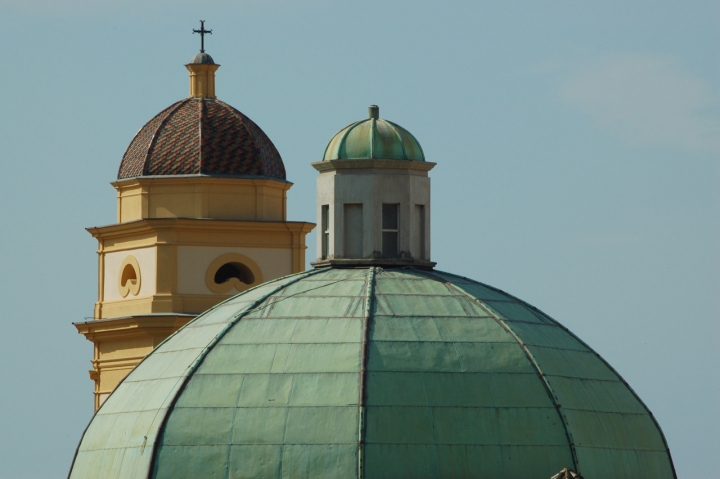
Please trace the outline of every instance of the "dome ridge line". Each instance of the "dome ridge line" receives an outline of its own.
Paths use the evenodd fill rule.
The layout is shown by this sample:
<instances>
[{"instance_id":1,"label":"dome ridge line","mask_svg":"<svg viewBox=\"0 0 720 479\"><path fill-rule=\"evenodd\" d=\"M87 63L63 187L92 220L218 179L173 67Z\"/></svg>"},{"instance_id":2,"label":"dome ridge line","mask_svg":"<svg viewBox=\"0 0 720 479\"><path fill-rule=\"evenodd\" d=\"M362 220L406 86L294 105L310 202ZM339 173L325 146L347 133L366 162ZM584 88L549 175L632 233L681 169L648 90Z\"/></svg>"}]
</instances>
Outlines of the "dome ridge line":
<instances>
[{"instance_id":1,"label":"dome ridge line","mask_svg":"<svg viewBox=\"0 0 720 479\"><path fill-rule=\"evenodd\" d=\"M423 270L420 274L443 282L450 290L455 291L477 305L491 316L503 329L509 333L522 349L531 364L536 371L550 398L559 416L566 434L572 458L574 470L580 472L578 462L576 447L573 437L562 407L556 394L534 356L525 343L506 323L502 318L480 300L456 285L443 278ZM476 283L474 280L468 280Z\"/></svg>"},{"instance_id":2,"label":"dome ridge line","mask_svg":"<svg viewBox=\"0 0 720 479\"><path fill-rule=\"evenodd\" d=\"M152 444L152 456L148 471L147 479L151 479L152 471L155 460L155 448L166 423L167 417L170 411L174 406L178 398L180 393L184 388L190 375L188 373L181 386L175 393L176 395L167 409L165 417L155 436L155 443ZM310 271L293 281L283 284L276 288L266 295L260 298L235 318L232 324L234 324L259 303L285 286L293 283L312 275L312 274L322 272L327 270L327 268ZM94 419L107 403L107 399L94 413L84 430L77 447L67 477L70 479L78 454L84 438ZM214 310L231 301L233 297L219 303L194 319L189 324L201 317L206 313ZM204 349L204 355L212 348L210 346L216 344L220 337L226 333L228 328L226 328ZM154 350L158 350L161 346L170 341L175 334L174 332L155 346ZM293 274L263 283L263 285L280 282ZM108 400L119 388L119 386L131 375L127 375L109 395ZM147 354L135 367L139 366L152 356ZM195 368L190 372L195 372Z\"/></svg>"},{"instance_id":3,"label":"dome ridge line","mask_svg":"<svg viewBox=\"0 0 720 479\"><path fill-rule=\"evenodd\" d=\"M203 148L204 144L203 139L203 133L204 127L203 123L206 117L205 112L205 107L204 98L199 98L199 102L198 107L199 111L198 132L199 141L198 150L198 170L201 174L203 171Z\"/></svg>"},{"instance_id":4,"label":"dome ridge line","mask_svg":"<svg viewBox=\"0 0 720 479\"><path fill-rule=\"evenodd\" d=\"M405 145L403 141L402 135L401 135L397 125L392 122L385 120L385 121L393 127L393 132L397 138L400 144L403 154L404 157L409 158L409 156Z\"/></svg>"},{"instance_id":5,"label":"dome ridge line","mask_svg":"<svg viewBox=\"0 0 720 479\"><path fill-rule=\"evenodd\" d=\"M513 337L525 354L538 375L556 410L564 428L573 462L573 469L580 472L575 442L571 431L559 400L543 371L532 353L525 343L499 315L489 308L480 300L454 284L442 278L427 272L419 273L429 277L436 277L442 281L451 289L455 291L477 305L485 311L504 329ZM514 296L508 295L509 296L517 300ZM477 281L471 280L470 281L477 283Z\"/></svg>"},{"instance_id":6,"label":"dome ridge line","mask_svg":"<svg viewBox=\"0 0 720 479\"><path fill-rule=\"evenodd\" d=\"M584 346L594 355L607 367L616 375L619 381L623 383L634 397L642 406L651 419L661 437L664 446L674 475L677 479L677 475L672 457L665 435L652 411L648 408L646 404L624 378L600 355L586 343L567 328L550 317L542 313L546 317L570 335ZM623 416L623 423L629 428ZM527 304L524 301L520 300L523 304ZM539 311L534 306L533 309Z\"/></svg>"},{"instance_id":7,"label":"dome ridge line","mask_svg":"<svg viewBox=\"0 0 720 479\"><path fill-rule=\"evenodd\" d=\"M425 157L424 152L421 145L415 136L408 130L406 130L399 125L389 120L384 120L388 123L392 125L395 129L397 135L399 136L402 147L406 157L408 156L405 147L405 145L400 134L400 129L404 130L416 143L420 150L420 154L422 157L423 161L425 161Z\"/></svg>"},{"instance_id":8,"label":"dome ridge line","mask_svg":"<svg viewBox=\"0 0 720 479\"><path fill-rule=\"evenodd\" d=\"M258 152L262 151L261 150L259 143L253 132L247 125L246 118L243 114L239 115L239 111L230 105L220 100L215 100L220 104L228 108L232 114L236 118L241 122L242 126L248 134L252 140L254 145ZM265 167L264 158L260 155L258 155L263 166L263 173L265 173Z\"/></svg>"},{"instance_id":9,"label":"dome ridge line","mask_svg":"<svg viewBox=\"0 0 720 479\"><path fill-rule=\"evenodd\" d=\"M228 323L226 327L212 339L195 360L186 374L182 381L167 409L155 436L154 442L152 445L151 458L148 469L147 479L152 479L157 456L157 447L164 432L169 418L176 404L186 387L190 379L201 365L209 353L213 348L225 335L231 329L243 318L248 314L256 309L262 302L266 301L269 297L288 286L315 274L325 271L321 269L319 270L311 270L304 274L300 274L296 276L289 281L283 282L287 277L277 279L281 284L256 300ZM233 299L231 298L220 303L210 310L213 310ZM156 350L164 343L176 334L172 334L156 347ZM195 322L198 318L202 318L205 315L200 315L188 324Z\"/></svg>"},{"instance_id":10,"label":"dome ridge line","mask_svg":"<svg viewBox=\"0 0 720 479\"><path fill-rule=\"evenodd\" d=\"M500 292L509 297L538 314L569 335L583 346L606 366L629 391L644 409L651 419L661 437L664 446L667 453L674 476L677 477L677 475L672 457L665 435L656 418L652 412L645 403L625 379L619 374L615 368L611 365L599 354L583 340L565 326L536 307L517 297L498 288L485 284L464 276L443 272L443 274L460 278L466 281L482 285L483 287ZM623 417L623 423L627 425ZM456 285L452 286L459 289Z\"/></svg>"},{"instance_id":11,"label":"dome ridge line","mask_svg":"<svg viewBox=\"0 0 720 479\"><path fill-rule=\"evenodd\" d=\"M142 132L147 125L147 123L136 132L131 141L126 148L123 154L121 162L118 168L118 180L121 174L124 161L123 161L127 156L132 146L134 145L135 141ZM171 110L160 124L161 126L167 117L173 113L179 106L175 106L184 101L185 100L180 100L167 107L163 110L157 115L155 117L164 113L169 110ZM151 145L155 138L158 128L156 128L151 139ZM147 160L147 153L145 156L145 160L143 160L143 168L141 172L141 176L144 169L145 163Z\"/></svg>"},{"instance_id":12,"label":"dome ridge line","mask_svg":"<svg viewBox=\"0 0 720 479\"><path fill-rule=\"evenodd\" d=\"M345 132L342 136L341 140L337 147L338 157L343 151L347 157L347 139L352 131L365 120L360 120L362 121L357 121L349 125L345 128Z\"/></svg>"},{"instance_id":13,"label":"dome ridge line","mask_svg":"<svg viewBox=\"0 0 720 479\"><path fill-rule=\"evenodd\" d=\"M347 125L340 130L335 135L327 144L323 154L323 162L328 154L331 145L335 145L335 148L339 156L339 153L344 145L345 140L351 128L365 120L359 120L351 123ZM342 132L342 138L337 142L332 141L338 137Z\"/></svg>"},{"instance_id":14,"label":"dome ridge line","mask_svg":"<svg viewBox=\"0 0 720 479\"><path fill-rule=\"evenodd\" d=\"M187 98L177 102L169 108L174 107L155 129L151 141L144 158L143 163L143 168L141 173L141 177L147 174L148 172L147 168L149 160L154 150L157 141L159 137L159 133L164 126L166 125L170 118L174 116L180 108L183 105L191 99ZM131 141L130 146L134 143Z\"/></svg>"},{"instance_id":15,"label":"dome ridge line","mask_svg":"<svg viewBox=\"0 0 720 479\"><path fill-rule=\"evenodd\" d=\"M368 355L369 333L370 326L373 316L373 312L372 308L375 289L375 283L376 267L370 267L366 276L366 301L362 329L362 335L360 366L358 409L358 479L364 478L364 450L365 440L366 388L367 364Z\"/></svg>"},{"instance_id":16,"label":"dome ridge line","mask_svg":"<svg viewBox=\"0 0 720 479\"><path fill-rule=\"evenodd\" d=\"M566 327L534 306L529 304L522 300L508 293L504 293L530 309L538 313L568 334L585 347L592 354L604 364L630 392L633 396L640 404L651 419L661 438L669 459L670 465L672 469L674 476L677 477L676 471L666 438L657 420L645 403L630 385L617 371L614 367L609 364L606 360L584 341L573 333ZM623 416L623 423L629 431L630 429ZM634 446L634 440L631 435L631 439Z\"/></svg>"}]
</instances>

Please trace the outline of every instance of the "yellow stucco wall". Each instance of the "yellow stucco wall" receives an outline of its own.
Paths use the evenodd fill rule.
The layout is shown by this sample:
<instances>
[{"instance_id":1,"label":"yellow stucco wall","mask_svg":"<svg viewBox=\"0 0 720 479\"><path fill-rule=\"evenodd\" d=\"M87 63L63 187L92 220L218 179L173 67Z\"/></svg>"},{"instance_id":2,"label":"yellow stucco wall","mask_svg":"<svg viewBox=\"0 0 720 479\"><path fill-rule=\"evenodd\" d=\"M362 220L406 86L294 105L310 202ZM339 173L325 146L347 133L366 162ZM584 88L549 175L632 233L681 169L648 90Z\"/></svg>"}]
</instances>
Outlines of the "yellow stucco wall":
<instances>
[{"instance_id":1,"label":"yellow stucco wall","mask_svg":"<svg viewBox=\"0 0 720 479\"><path fill-rule=\"evenodd\" d=\"M117 301L125 299L121 294L119 281L121 272L120 268L124 260L129 256L136 258L139 268L139 274L141 275L140 288L138 294L130 294L124 297L129 299L140 298L152 296L155 292L156 276L156 248L152 247L138 248L125 251L106 253L104 259L103 298L104 301Z\"/></svg>"},{"instance_id":2,"label":"yellow stucco wall","mask_svg":"<svg viewBox=\"0 0 720 479\"><path fill-rule=\"evenodd\" d=\"M240 178L199 177L157 177L129 179L112 183L118 193L118 222L122 223L147 218L203 218L260 221L284 221L286 217L286 193L292 184L281 180Z\"/></svg>"},{"instance_id":3,"label":"yellow stucco wall","mask_svg":"<svg viewBox=\"0 0 720 479\"><path fill-rule=\"evenodd\" d=\"M210 290L206 283L206 276L197 274L198 271L206 272L215 259L233 253L240 254L252 259L262 271L262 276L264 280L281 277L292 273L292 251L285 247L278 248L218 247L188 246L179 246L177 250L178 258L178 294L217 294ZM242 291L234 288L226 294L233 295Z\"/></svg>"}]
</instances>

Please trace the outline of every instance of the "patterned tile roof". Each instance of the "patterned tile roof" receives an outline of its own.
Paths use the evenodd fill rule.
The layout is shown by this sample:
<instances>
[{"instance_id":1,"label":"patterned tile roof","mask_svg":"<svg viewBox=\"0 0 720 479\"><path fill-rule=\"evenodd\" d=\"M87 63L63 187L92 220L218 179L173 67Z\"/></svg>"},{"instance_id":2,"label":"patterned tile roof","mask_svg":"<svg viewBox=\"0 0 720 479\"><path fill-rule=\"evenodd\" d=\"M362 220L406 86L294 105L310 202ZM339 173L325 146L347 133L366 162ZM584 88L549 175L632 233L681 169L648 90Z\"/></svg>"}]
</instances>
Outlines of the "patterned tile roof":
<instances>
[{"instance_id":1,"label":"patterned tile roof","mask_svg":"<svg viewBox=\"0 0 720 479\"><path fill-rule=\"evenodd\" d=\"M148 122L135 136L125 152L118 173L118 179L142 176L198 174L236 176L258 176L285 179L285 169L279 153L267 135L251 120L239 111L222 101L211 99L188 98L177 102L165 109Z\"/></svg>"}]
</instances>

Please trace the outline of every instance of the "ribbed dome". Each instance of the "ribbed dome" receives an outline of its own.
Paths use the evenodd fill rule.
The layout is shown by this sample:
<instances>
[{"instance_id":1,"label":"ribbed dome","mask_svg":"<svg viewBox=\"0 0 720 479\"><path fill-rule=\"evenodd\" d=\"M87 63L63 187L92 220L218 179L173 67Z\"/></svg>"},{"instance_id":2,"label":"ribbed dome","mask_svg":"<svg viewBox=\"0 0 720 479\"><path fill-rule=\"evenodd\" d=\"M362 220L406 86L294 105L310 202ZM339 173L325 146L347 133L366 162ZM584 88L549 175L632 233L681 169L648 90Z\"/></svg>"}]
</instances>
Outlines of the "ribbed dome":
<instances>
[{"instance_id":1,"label":"ribbed dome","mask_svg":"<svg viewBox=\"0 0 720 479\"><path fill-rule=\"evenodd\" d=\"M425 161L423 150L417 140L409 131L394 123L379 118L379 108L373 104L370 108L370 118L352 123L338 132L330 141L325 150L324 160L349 159L379 159Z\"/></svg>"},{"instance_id":2,"label":"ribbed dome","mask_svg":"<svg viewBox=\"0 0 720 479\"><path fill-rule=\"evenodd\" d=\"M200 98L188 98L175 103L161 112L148 122L136 135L125 152L118 173L118 179L159 175L189 175L254 176L285 179L285 169L279 153L267 135L250 119L229 105L216 99Z\"/></svg>"},{"instance_id":3,"label":"ribbed dome","mask_svg":"<svg viewBox=\"0 0 720 479\"><path fill-rule=\"evenodd\" d=\"M70 478L194 478L198 477L307 478L547 478L568 466L589 478L674 478L675 474L665 440L651 413L615 371L597 354L565 328L535 308L503 292L468 279L436 271L413 269L374 269L319 269L275 280L239 295L203 314L162 343L122 382L99 410L83 436L71 470Z\"/></svg>"}]
</instances>

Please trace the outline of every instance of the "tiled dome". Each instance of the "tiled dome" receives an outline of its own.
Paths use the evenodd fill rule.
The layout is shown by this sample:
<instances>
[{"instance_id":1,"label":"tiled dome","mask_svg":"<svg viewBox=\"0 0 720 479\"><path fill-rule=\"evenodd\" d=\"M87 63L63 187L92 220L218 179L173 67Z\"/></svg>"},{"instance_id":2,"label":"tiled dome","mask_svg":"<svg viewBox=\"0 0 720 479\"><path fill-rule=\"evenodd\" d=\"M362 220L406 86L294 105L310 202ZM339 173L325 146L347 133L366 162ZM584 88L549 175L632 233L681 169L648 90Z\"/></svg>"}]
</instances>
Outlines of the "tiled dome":
<instances>
[{"instance_id":1,"label":"tiled dome","mask_svg":"<svg viewBox=\"0 0 720 479\"><path fill-rule=\"evenodd\" d=\"M217 99L199 98L188 98L175 103L161 112L148 122L135 136L124 154L118 173L118 180L142 176L175 175L252 176L286 179L285 169L279 153L269 138L253 121L231 106Z\"/></svg>"},{"instance_id":2,"label":"tiled dome","mask_svg":"<svg viewBox=\"0 0 720 479\"><path fill-rule=\"evenodd\" d=\"M653 416L628 385L599 355L560 324L527 303L496 289L453 274L414 268L319 269L271 281L232 298L196 318L153 350L127 377L100 408L81 439L69 478L328 478L546 478L568 466L589 478L627 478L668 479L676 477L665 439Z\"/></svg>"}]
</instances>

